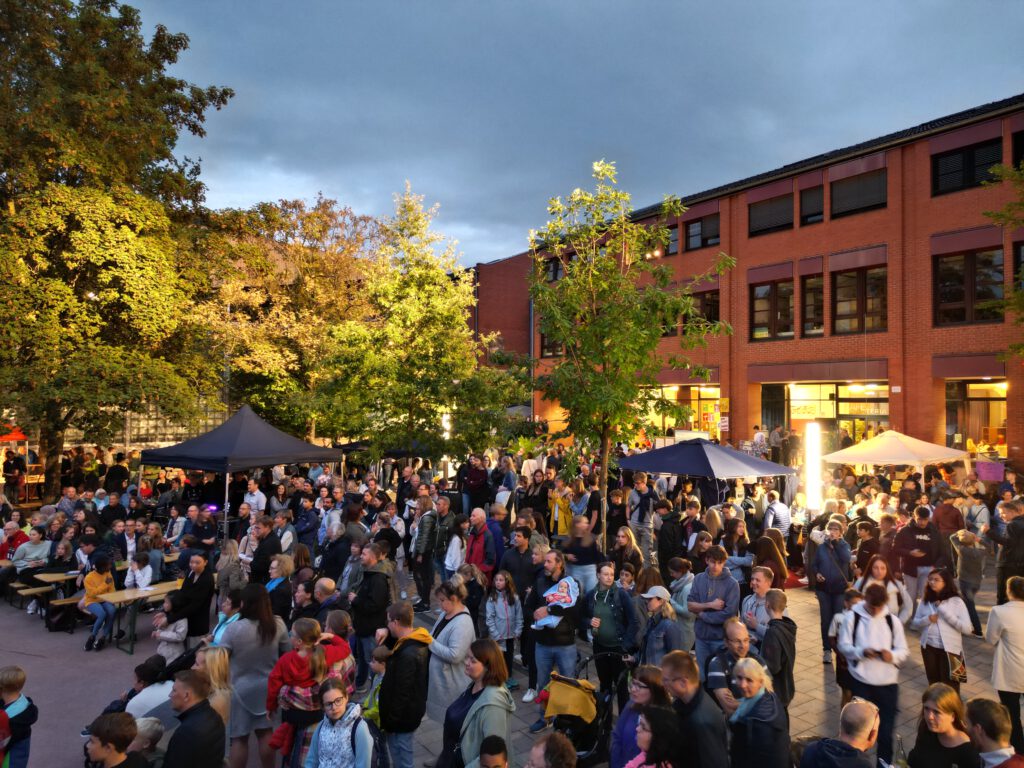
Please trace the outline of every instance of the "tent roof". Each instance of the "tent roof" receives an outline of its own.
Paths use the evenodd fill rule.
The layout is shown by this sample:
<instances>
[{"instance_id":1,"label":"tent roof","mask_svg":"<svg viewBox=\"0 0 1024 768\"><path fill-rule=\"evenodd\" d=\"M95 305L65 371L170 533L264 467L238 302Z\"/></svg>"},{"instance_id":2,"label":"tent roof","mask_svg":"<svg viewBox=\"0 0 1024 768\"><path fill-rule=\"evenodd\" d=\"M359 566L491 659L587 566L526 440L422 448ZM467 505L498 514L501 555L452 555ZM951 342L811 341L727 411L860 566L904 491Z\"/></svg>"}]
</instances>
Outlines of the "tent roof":
<instances>
[{"instance_id":1,"label":"tent roof","mask_svg":"<svg viewBox=\"0 0 1024 768\"><path fill-rule=\"evenodd\" d=\"M906 465L918 465L964 458L967 452L923 441L893 430L887 430L882 433L848 448L825 455L824 460L831 463L842 464Z\"/></svg>"},{"instance_id":2,"label":"tent roof","mask_svg":"<svg viewBox=\"0 0 1024 768\"><path fill-rule=\"evenodd\" d=\"M221 472L228 472L256 467L307 461L341 461L341 451L313 445L278 430L260 418L248 405L243 405L232 417L208 433L169 447L142 451L142 464Z\"/></svg>"},{"instance_id":3,"label":"tent roof","mask_svg":"<svg viewBox=\"0 0 1024 768\"><path fill-rule=\"evenodd\" d=\"M795 469L753 457L734 449L719 445L702 438L698 438L679 442L665 447L621 459L617 464L622 468L649 472L709 477L725 479L753 476L771 476L796 473Z\"/></svg>"}]
</instances>

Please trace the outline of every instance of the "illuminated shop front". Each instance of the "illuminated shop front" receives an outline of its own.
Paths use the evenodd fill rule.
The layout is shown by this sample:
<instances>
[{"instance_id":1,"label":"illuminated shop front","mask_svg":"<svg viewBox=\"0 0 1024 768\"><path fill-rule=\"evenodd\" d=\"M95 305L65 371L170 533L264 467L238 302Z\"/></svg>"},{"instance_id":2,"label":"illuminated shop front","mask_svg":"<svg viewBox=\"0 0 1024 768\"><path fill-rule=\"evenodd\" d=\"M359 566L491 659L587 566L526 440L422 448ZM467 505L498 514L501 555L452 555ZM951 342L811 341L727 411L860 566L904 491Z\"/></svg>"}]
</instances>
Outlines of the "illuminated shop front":
<instances>
[{"instance_id":1,"label":"illuminated shop front","mask_svg":"<svg viewBox=\"0 0 1024 768\"><path fill-rule=\"evenodd\" d=\"M855 442L874 436L878 431L889 427L889 390L887 382L846 382L767 384L762 386L762 420L767 430L779 424L800 434L806 432L806 425L811 422L820 423L825 440L837 439L841 429L845 430Z\"/></svg>"},{"instance_id":2,"label":"illuminated shop front","mask_svg":"<svg viewBox=\"0 0 1024 768\"><path fill-rule=\"evenodd\" d=\"M690 419L685 422L679 422L668 416L652 410L648 415L648 421L660 436L666 435L673 428L707 432L712 439L718 439L720 435L720 421L723 415L720 386L713 384L705 385L676 385L664 386L660 389L665 398L690 408Z\"/></svg>"},{"instance_id":3,"label":"illuminated shop front","mask_svg":"<svg viewBox=\"0 0 1024 768\"><path fill-rule=\"evenodd\" d=\"M1007 458L1006 430L1008 382L1004 379L982 379L978 380L947 380L945 384L946 406L946 442L947 446L982 454Z\"/></svg>"}]
</instances>

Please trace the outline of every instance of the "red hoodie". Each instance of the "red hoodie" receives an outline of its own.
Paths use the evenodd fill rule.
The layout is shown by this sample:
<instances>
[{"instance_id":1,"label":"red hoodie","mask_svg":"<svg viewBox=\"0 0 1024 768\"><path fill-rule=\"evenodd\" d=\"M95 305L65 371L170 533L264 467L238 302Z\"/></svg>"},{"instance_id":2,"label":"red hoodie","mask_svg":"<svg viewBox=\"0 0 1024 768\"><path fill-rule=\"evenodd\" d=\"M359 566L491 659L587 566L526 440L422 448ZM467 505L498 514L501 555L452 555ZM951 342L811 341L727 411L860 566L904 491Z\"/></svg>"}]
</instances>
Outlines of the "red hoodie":
<instances>
[{"instance_id":1,"label":"red hoodie","mask_svg":"<svg viewBox=\"0 0 1024 768\"><path fill-rule=\"evenodd\" d=\"M298 651L293 650L285 654L279 659L271 673L268 682L267 708L269 712L274 712L278 707L278 695L284 685L302 688L310 688L318 682L310 675L309 657L300 655ZM349 657L352 651L346 640L335 635L324 640L320 643L324 650L328 669Z\"/></svg>"},{"instance_id":2,"label":"red hoodie","mask_svg":"<svg viewBox=\"0 0 1024 768\"><path fill-rule=\"evenodd\" d=\"M20 529L13 535L8 537L0 546L0 559L12 559L15 552L20 545L29 541L29 537Z\"/></svg>"}]
</instances>

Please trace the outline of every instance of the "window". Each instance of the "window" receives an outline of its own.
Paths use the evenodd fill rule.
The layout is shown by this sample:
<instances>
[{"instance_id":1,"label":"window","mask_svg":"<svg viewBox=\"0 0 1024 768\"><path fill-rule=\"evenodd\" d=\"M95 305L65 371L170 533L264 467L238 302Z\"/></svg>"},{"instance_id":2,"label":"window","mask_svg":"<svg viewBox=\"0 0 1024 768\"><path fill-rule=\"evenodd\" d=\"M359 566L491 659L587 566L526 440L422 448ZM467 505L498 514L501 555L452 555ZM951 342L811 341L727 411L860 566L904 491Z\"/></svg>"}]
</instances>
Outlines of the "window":
<instances>
[{"instance_id":1,"label":"window","mask_svg":"<svg viewBox=\"0 0 1024 768\"><path fill-rule=\"evenodd\" d=\"M887 330L887 267L874 267L833 273L832 289L833 329L834 334L844 334L883 331Z\"/></svg>"},{"instance_id":2,"label":"window","mask_svg":"<svg viewBox=\"0 0 1024 768\"><path fill-rule=\"evenodd\" d=\"M819 223L824 220L823 201L823 186L818 186L800 191L800 225L804 226L815 223Z\"/></svg>"},{"instance_id":3,"label":"window","mask_svg":"<svg viewBox=\"0 0 1024 768\"><path fill-rule=\"evenodd\" d=\"M816 336L824 335L824 279L822 275L810 275L801 278L801 297L802 333L803 337Z\"/></svg>"},{"instance_id":4,"label":"window","mask_svg":"<svg viewBox=\"0 0 1024 768\"><path fill-rule=\"evenodd\" d=\"M748 205L749 225L749 235L754 236L782 230L791 229L793 225L793 194L788 194Z\"/></svg>"},{"instance_id":5,"label":"window","mask_svg":"<svg viewBox=\"0 0 1024 768\"><path fill-rule=\"evenodd\" d=\"M1001 248L971 253L939 256L935 259L934 288L935 311L934 320L937 326L956 325L1002 321L1002 312L997 308L985 306L986 302L1003 299L1003 256Z\"/></svg>"},{"instance_id":6,"label":"window","mask_svg":"<svg viewBox=\"0 0 1024 768\"><path fill-rule=\"evenodd\" d=\"M718 322L720 318L720 293L717 289L694 294L695 310L696 314L711 322Z\"/></svg>"},{"instance_id":7,"label":"window","mask_svg":"<svg viewBox=\"0 0 1024 768\"><path fill-rule=\"evenodd\" d=\"M1015 289L1019 290L1024 289L1024 243L1014 245L1014 260L1012 277Z\"/></svg>"},{"instance_id":8,"label":"window","mask_svg":"<svg viewBox=\"0 0 1024 768\"><path fill-rule=\"evenodd\" d=\"M1012 134L1012 163L1015 167L1019 167L1022 162L1024 162L1024 131L1020 131Z\"/></svg>"},{"instance_id":9,"label":"window","mask_svg":"<svg viewBox=\"0 0 1024 768\"><path fill-rule=\"evenodd\" d=\"M564 268L561 260L555 256L546 260L545 264L546 268L546 273L548 282L555 282L561 279L564 275Z\"/></svg>"},{"instance_id":10,"label":"window","mask_svg":"<svg viewBox=\"0 0 1024 768\"><path fill-rule=\"evenodd\" d=\"M720 224L719 214L714 214L686 223L686 250L690 251L720 244L720 238L719 230Z\"/></svg>"},{"instance_id":11,"label":"window","mask_svg":"<svg viewBox=\"0 0 1024 768\"><path fill-rule=\"evenodd\" d=\"M1002 162L1002 140L1000 138L932 156L932 195L936 196L978 186L992 179L989 168Z\"/></svg>"},{"instance_id":12,"label":"window","mask_svg":"<svg viewBox=\"0 0 1024 768\"><path fill-rule=\"evenodd\" d=\"M563 347L547 337L542 333L540 336L541 358L558 357L565 353Z\"/></svg>"},{"instance_id":13,"label":"window","mask_svg":"<svg viewBox=\"0 0 1024 768\"><path fill-rule=\"evenodd\" d=\"M678 226L669 227L669 237L666 249L666 256L674 255L679 253L679 230Z\"/></svg>"},{"instance_id":14,"label":"window","mask_svg":"<svg viewBox=\"0 0 1024 768\"><path fill-rule=\"evenodd\" d=\"M875 171L832 182L830 186L831 206L831 217L836 218L857 213L887 207L887 170L883 168Z\"/></svg>"},{"instance_id":15,"label":"window","mask_svg":"<svg viewBox=\"0 0 1024 768\"><path fill-rule=\"evenodd\" d=\"M751 340L772 340L794 338L794 309L793 305L794 284L792 280L787 280L750 286L750 301L751 323L750 334Z\"/></svg>"}]
</instances>

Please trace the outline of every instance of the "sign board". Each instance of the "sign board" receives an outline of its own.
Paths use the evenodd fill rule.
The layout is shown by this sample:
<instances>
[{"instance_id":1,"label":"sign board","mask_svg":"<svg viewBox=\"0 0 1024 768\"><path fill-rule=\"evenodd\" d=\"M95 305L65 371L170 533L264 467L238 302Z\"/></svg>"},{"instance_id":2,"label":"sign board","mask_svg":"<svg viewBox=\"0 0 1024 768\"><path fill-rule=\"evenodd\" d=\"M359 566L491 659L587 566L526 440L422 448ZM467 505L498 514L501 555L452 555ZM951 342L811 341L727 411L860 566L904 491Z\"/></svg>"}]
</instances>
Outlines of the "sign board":
<instances>
[{"instance_id":1,"label":"sign board","mask_svg":"<svg viewBox=\"0 0 1024 768\"><path fill-rule=\"evenodd\" d=\"M724 432L729 431L729 418L727 415L723 415L719 422L719 429Z\"/></svg>"},{"instance_id":2,"label":"sign board","mask_svg":"<svg viewBox=\"0 0 1024 768\"><path fill-rule=\"evenodd\" d=\"M729 413L730 409L730 405L729 398L719 398L719 408L722 413Z\"/></svg>"},{"instance_id":3,"label":"sign board","mask_svg":"<svg viewBox=\"0 0 1024 768\"><path fill-rule=\"evenodd\" d=\"M901 393L902 389L902 387L898 385L897 385L890 387L890 392L893 393Z\"/></svg>"},{"instance_id":4,"label":"sign board","mask_svg":"<svg viewBox=\"0 0 1024 768\"><path fill-rule=\"evenodd\" d=\"M974 465L980 481L987 482L1002 482L1004 478L1004 468L1001 463L993 461L979 461Z\"/></svg>"}]
</instances>

